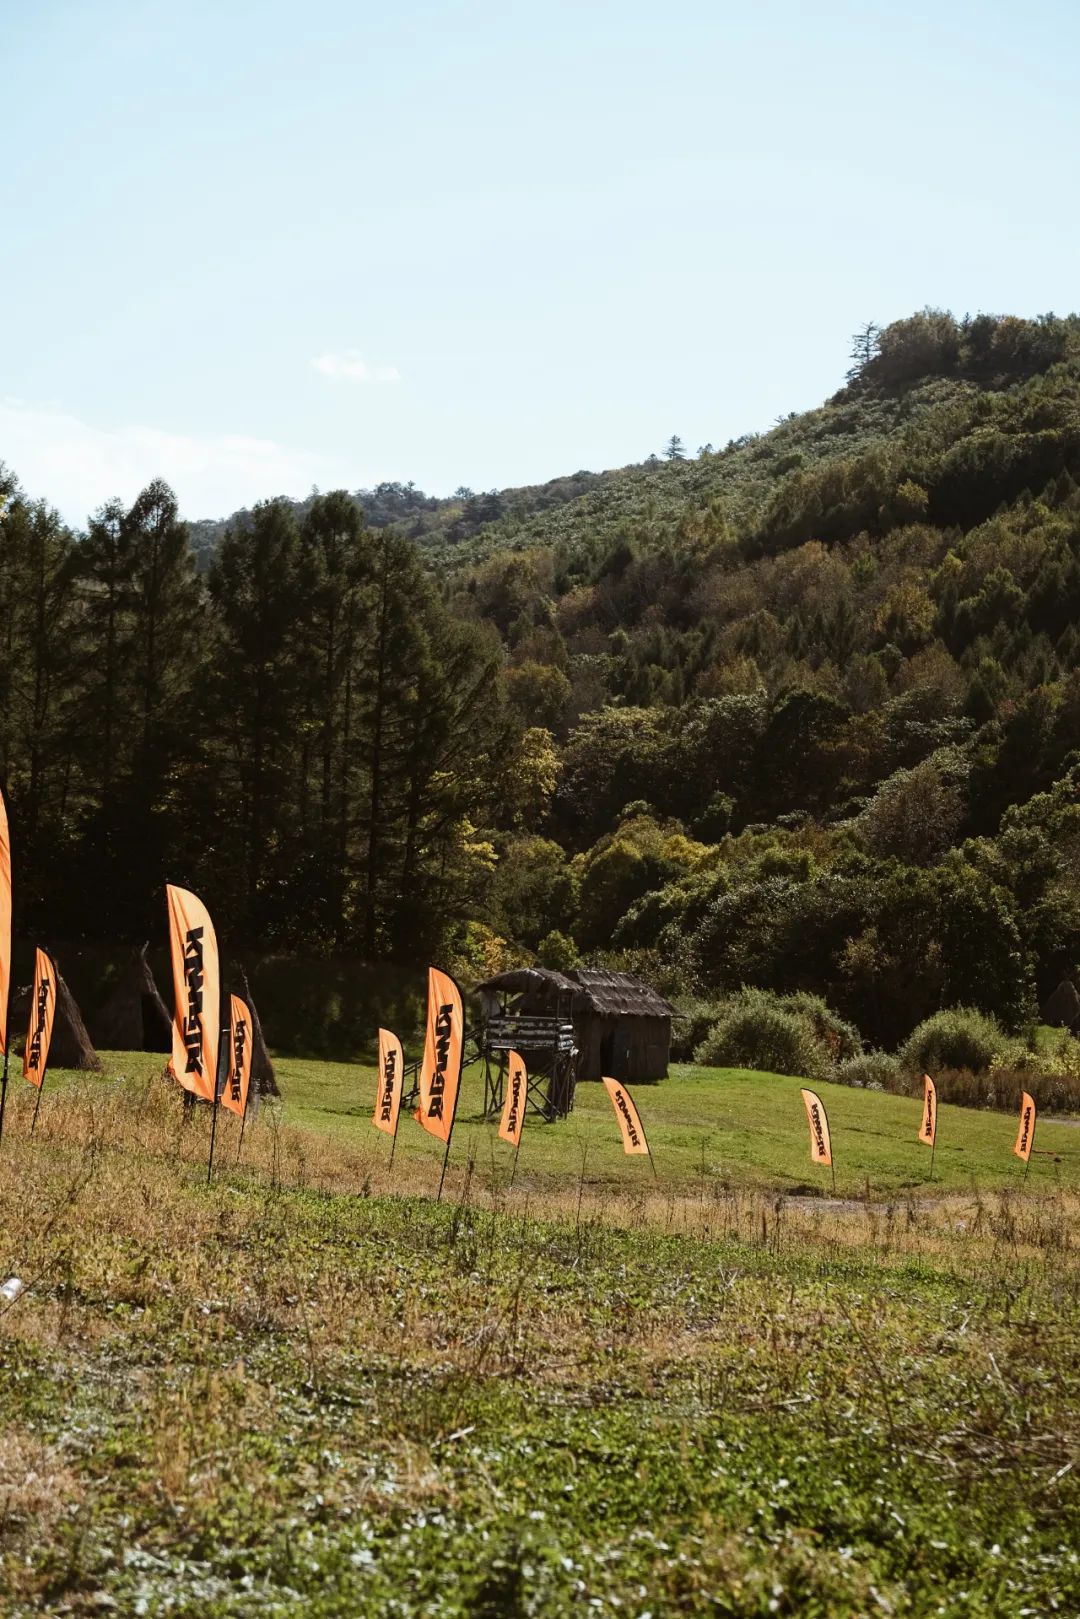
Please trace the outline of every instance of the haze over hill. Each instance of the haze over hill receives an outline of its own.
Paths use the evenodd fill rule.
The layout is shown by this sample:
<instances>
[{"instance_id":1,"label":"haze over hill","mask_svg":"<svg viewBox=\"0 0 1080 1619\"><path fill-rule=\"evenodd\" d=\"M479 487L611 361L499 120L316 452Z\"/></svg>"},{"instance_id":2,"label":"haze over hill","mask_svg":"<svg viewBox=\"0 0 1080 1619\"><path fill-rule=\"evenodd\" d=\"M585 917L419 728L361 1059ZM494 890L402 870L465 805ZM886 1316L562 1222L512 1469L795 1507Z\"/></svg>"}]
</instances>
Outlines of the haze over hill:
<instances>
[{"instance_id":1,"label":"haze over hill","mask_svg":"<svg viewBox=\"0 0 1080 1619\"><path fill-rule=\"evenodd\" d=\"M143 940L163 873L213 885L237 947L365 955L405 963L436 954L469 976L515 960L608 960L636 966L674 994L714 998L747 985L822 993L874 1042L895 1042L936 1005L969 1001L1017 1028L1079 952L1080 773L1080 321L952 316L930 310L857 338L850 380L825 405L719 449L513 491L433 502L406 487L265 503L225 525L182 525L169 489L153 485L130 510L106 509L78 539L45 506L10 499L0 576L7 647L0 680L0 759L33 878L22 925L46 913L70 932Z\"/></svg>"}]
</instances>

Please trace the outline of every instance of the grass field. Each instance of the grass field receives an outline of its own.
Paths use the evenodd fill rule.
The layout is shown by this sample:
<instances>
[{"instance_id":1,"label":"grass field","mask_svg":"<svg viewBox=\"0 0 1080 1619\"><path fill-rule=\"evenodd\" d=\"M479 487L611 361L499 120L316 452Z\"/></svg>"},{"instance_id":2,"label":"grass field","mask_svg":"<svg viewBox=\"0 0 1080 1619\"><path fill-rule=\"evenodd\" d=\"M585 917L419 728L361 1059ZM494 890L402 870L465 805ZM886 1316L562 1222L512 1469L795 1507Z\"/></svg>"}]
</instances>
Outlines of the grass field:
<instances>
[{"instance_id":1,"label":"grass field","mask_svg":"<svg viewBox=\"0 0 1080 1619\"><path fill-rule=\"evenodd\" d=\"M1080 1270L1073 1240L1079 1200L1072 1126L1047 1123L1026 1188L1012 1169L1013 1119L943 1108L937 1166L946 1183L926 1187L916 1102L825 1088L846 1202L785 1195L813 1183L797 1081L688 1071L639 1097L661 1171L621 1158L606 1097L590 1085L568 1125L528 1132L514 1191L467 1094L445 1202L433 1204L439 1149L404 1122L393 1181L371 1121L372 1073L283 1061L284 1122L266 1113L249 1132L238 1168L234 1120L220 1131L219 1178L205 1188L206 1117L184 1120L175 1091L154 1079L160 1060L109 1056L104 1079L52 1079L32 1142L28 1088L18 1081L0 1155L1 1269L29 1283L20 1299L0 1306L0 1609L4 1614L263 1615L744 1615L1074 1615L1080 1612L1076 1461L1080 1443Z\"/></svg>"},{"instance_id":2,"label":"grass field","mask_svg":"<svg viewBox=\"0 0 1080 1619\"><path fill-rule=\"evenodd\" d=\"M831 1193L831 1177L809 1162L807 1127L797 1079L751 1072L676 1066L667 1082L634 1090L663 1187L680 1187L706 1180L808 1192ZM863 1196L868 1179L875 1194L926 1188L931 1153L916 1141L921 1101L819 1083L830 1119L839 1194ZM583 1157L588 1182L631 1185L651 1179L648 1162L624 1158L610 1102L599 1083L579 1085L574 1113L555 1127L526 1122L516 1180L540 1189L580 1176ZM390 1145L370 1125L377 1080L374 1068L287 1060L278 1063L287 1119L382 1158ZM1023 1179L1023 1166L1011 1154L1018 1121L1011 1116L959 1107L941 1106L933 1185L939 1189L1014 1186ZM481 1120L482 1092L479 1068L467 1069L451 1158L458 1170L472 1155L478 1174L487 1179L508 1176L512 1153L496 1139L494 1126ZM1030 1179L1080 1188L1080 1130L1060 1121L1039 1122ZM436 1182L442 1147L403 1118L397 1156L413 1168L430 1161Z\"/></svg>"}]
</instances>

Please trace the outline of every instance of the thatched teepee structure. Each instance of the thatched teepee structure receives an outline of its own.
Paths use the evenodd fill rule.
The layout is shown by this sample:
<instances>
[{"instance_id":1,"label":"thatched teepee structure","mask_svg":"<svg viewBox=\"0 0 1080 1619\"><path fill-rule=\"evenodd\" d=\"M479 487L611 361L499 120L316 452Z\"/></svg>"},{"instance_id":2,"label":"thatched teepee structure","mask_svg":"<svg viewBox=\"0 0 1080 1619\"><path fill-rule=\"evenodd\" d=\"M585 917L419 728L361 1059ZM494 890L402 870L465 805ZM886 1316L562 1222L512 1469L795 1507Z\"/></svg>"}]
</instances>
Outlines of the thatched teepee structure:
<instances>
[{"instance_id":1,"label":"thatched teepee structure","mask_svg":"<svg viewBox=\"0 0 1080 1619\"><path fill-rule=\"evenodd\" d=\"M168 1053L171 1049L171 1017L158 990L147 959L147 944L140 950L134 950L107 999L92 1020L93 1037L96 1045L106 1050Z\"/></svg>"},{"instance_id":2,"label":"thatched teepee structure","mask_svg":"<svg viewBox=\"0 0 1080 1619\"><path fill-rule=\"evenodd\" d=\"M95 1051L78 1006L64 978L57 968L56 1002L53 1029L48 1061L48 1068L61 1068L92 1072L101 1071L103 1066ZM12 1023L13 1033L24 1031L28 1025L32 995L32 984L21 988L13 999Z\"/></svg>"},{"instance_id":3,"label":"thatched teepee structure","mask_svg":"<svg viewBox=\"0 0 1080 1619\"><path fill-rule=\"evenodd\" d=\"M280 1092L276 1080L273 1064L266 1045L257 1009L251 994L246 972L240 967L241 993L251 1013L252 1033L252 1053L251 1090L254 1096L279 1096Z\"/></svg>"},{"instance_id":4,"label":"thatched teepee structure","mask_svg":"<svg viewBox=\"0 0 1080 1619\"><path fill-rule=\"evenodd\" d=\"M1042 1024L1069 1029L1074 1027L1080 1017L1080 996L1070 978L1065 976L1042 1008L1041 1017Z\"/></svg>"}]
</instances>

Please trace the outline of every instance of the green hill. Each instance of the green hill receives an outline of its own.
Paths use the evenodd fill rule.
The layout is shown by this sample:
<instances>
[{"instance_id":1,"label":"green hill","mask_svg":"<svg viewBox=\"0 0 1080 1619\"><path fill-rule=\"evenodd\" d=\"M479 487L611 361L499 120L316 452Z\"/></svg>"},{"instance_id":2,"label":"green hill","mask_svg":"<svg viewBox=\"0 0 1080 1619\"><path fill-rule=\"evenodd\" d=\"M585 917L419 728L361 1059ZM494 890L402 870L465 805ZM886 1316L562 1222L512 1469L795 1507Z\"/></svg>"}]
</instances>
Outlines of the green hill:
<instances>
[{"instance_id":1,"label":"green hill","mask_svg":"<svg viewBox=\"0 0 1080 1619\"><path fill-rule=\"evenodd\" d=\"M894 1045L937 1007L969 1003L1018 1033L1080 954L1080 320L954 317L932 310L858 336L848 382L824 405L726 447L524 489L433 500L408 485L266 503L221 525L183 525L170 490L154 484L129 511L108 507L80 538L11 487L0 572L6 641L0 680L0 767L14 808L22 865L23 930L140 943L154 925L165 871L216 894L229 945L247 952L387 959L413 969L435 955L468 977L535 957L555 965L586 957L634 966L669 992L713 1007L741 985L822 994L873 1044Z\"/></svg>"}]
</instances>

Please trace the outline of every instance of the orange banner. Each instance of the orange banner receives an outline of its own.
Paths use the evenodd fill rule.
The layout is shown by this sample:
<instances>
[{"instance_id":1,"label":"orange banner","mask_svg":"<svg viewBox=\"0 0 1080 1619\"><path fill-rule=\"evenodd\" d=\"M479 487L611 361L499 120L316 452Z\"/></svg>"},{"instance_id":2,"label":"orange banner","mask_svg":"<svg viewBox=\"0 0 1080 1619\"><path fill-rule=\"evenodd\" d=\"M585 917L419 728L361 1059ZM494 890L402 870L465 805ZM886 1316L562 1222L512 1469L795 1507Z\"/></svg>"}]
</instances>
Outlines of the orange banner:
<instances>
[{"instance_id":1,"label":"orange banner","mask_svg":"<svg viewBox=\"0 0 1080 1619\"><path fill-rule=\"evenodd\" d=\"M1037 1114L1036 1105L1029 1093L1023 1091L1022 1096L1018 1133L1013 1150L1014 1154L1025 1162L1029 1161L1033 1148Z\"/></svg>"},{"instance_id":2,"label":"orange banner","mask_svg":"<svg viewBox=\"0 0 1080 1619\"><path fill-rule=\"evenodd\" d=\"M379 1084L373 1121L375 1127L392 1136L396 1136L403 1090L404 1061L400 1039L392 1032L381 1027L378 1032L379 1064Z\"/></svg>"},{"instance_id":3,"label":"orange banner","mask_svg":"<svg viewBox=\"0 0 1080 1619\"><path fill-rule=\"evenodd\" d=\"M242 1118L245 1114L250 1084L252 1056L252 1023L250 1009L242 998L233 994L230 998L229 1062L227 1081L220 1098L221 1105Z\"/></svg>"},{"instance_id":4,"label":"orange banner","mask_svg":"<svg viewBox=\"0 0 1080 1619\"><path fill-rule=\"evenodd\" d=\"M809 1124L812 1162L830 1166L832 1162L830 1130L824 1105L815 1092L802 1088L801 1093Z\"/></svg>"},{"instance_id":5,"label":"orange banner","mask_svg":"<svg viewBox=\"0 0 1080 1619\"><path fill-rule=\"evenodd\" d=\"M506 1089L501 1119L498 1131L499 1137L517 1148L520 1142L526 1107L528 1084L527 1070L523 1061L516 1051L511 1050L508 1054Z\"/></svg>"},{"instance_id":6,"label":"orange banner","mask_svg":"<svg viewBox=\"0 0 1080 1619\"><path fill-rule=\"evenodd\" d=\"M924 1074L924 1105L918 1135L918 1139L921 1143L934 1146L936 1139L936 1131L938 1111L937 1095L935 1083L928 1074Z\"/></svg>"},{"instance_id":7,"label":"orange banner","mask_svg":"<svg viewBox=\"0 0 1080 1619\"><path fill-rule=\"evenodd\" d=\"M220 1029L220 994L219 957L215 930L205 906L193 893L167 884L167 895L175 1002L170 1071L184 1088L209 1102L215 1099Z\"/></svg>"},{"instance_id":8,"label":"orange banner","mask_svg":"<svg viewBox=\"0 0 1080 1619\"><path fill-rule=\"evenodd\" d=\"M54 1021L56 998L56 975L54 966L47 954L38 947L35 957L35 970L28 1030L23 1062L24 1077L40 1089L45 1077Z\"/></svg>"},{"instance_id":9,"label":"orange banner","mask_svg":"<svg viewBox=\"0 0 1080 1619\"><path fill-rule=\"evenodd\" d=\"M649 1147L636 1105L624 1087L613 1079L604 1077L602 1081L612 1102L623 1139L624 1152L629 1155L649 1155Z\"/></svg>"},{"instance_id":10,"label":"orange banner","mask_svg":"<svg viewBox=\"0 0 1080 1619\"><path fill-rule=\"evenodd\" d=\"M453 1127L464 1055L464 1018L461 994L454 980L441 970L429 968L425 1048L419 1078L419 1104L415 1117L422 1127L441 1140L447 1142Z\"/></svg>"},{"instance_id":11,"label":"orange banner","mask_svg":"<svg viewBox=\"0 0 1080 1619\"><path fill-rule=\"evenodd\" d=\"M9 821L3 796L0 792L0 1055L7 1054L9 1000L11 971L12 924L12 875Z\"/></svg>"}]
</instances>

